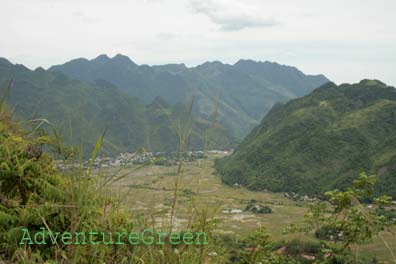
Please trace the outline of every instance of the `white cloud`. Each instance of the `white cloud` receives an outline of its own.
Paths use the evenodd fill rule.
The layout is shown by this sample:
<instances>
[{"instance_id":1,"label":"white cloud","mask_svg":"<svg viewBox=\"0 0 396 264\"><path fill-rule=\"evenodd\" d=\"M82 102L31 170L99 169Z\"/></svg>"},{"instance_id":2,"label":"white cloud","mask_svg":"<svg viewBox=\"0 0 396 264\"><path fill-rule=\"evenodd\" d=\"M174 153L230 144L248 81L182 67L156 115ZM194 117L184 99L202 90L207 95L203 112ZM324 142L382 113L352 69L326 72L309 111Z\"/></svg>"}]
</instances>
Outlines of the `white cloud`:
<instances>
[{"instance_id":1,"label":"white cloud","mask_svg":"<svg viewBox=\"0 0 396 264\"><path fill-rule=\"evenodd\" d=\"M280 24L275 19L262 16L257 7L240 2L242 1L230 0L192 0L190 3L191 7L194 12L206 15L212 22L220 26L220 29L226 31L238 31L246 28L274 26Z\"/></svg>"}]
</instances>

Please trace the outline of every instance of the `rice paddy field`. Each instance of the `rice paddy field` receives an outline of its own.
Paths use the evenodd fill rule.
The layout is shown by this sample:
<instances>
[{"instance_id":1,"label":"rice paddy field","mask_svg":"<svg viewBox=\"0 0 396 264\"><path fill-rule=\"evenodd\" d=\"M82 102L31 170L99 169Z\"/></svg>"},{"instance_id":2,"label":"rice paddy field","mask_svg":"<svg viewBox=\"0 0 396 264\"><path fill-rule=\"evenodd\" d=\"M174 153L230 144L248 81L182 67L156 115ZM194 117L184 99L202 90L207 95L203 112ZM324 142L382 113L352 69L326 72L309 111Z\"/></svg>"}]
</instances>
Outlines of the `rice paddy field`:
<instances>
[{"instance_id":1,"label":"rice paddy field","mask_svg":"<svg viewBox=\"0 0 396 264\"><path fill-rule=\"evenodd\" d=\"M282 193L260 192L251 191L244 188L224 185L214 173L213 165L214 159L220 157L219 155L211 155L206 159L183 164L180 180L174 225L180 229L187 226L192 208L196 210L205 210L209 216L216 220L216 232L220 234L227 234L236 238L244 238L259 227L265 226L273 241L287 240L301 236L305 239L315 239L312 234L285 234L284 230L289 224L302 222L307 208L307 202L295 201L285 197ZM177 175L177 166L147 166L135 171L134 168L125 168L116 173L120 175L129 175L114 184L109 189L116 195L120 195L122 199L124 208L134 215L143 215L150 219L151 223L159 228L164 227L169 223L172 201L174 196L175 182ZM376 256L380 263L391 263L392 258L388 250L380 239L376 238L371 244L359 245L359 254L366 257ZM274 213L268 214L256 214L245 210L248 200L254 200L261 204L269 206ZM396 251L396 238L394 234L384 234L385 238L395 253ZM115 169L106 169L99 172L105 174L114 174Z\"/></svg>"}]
</instances>

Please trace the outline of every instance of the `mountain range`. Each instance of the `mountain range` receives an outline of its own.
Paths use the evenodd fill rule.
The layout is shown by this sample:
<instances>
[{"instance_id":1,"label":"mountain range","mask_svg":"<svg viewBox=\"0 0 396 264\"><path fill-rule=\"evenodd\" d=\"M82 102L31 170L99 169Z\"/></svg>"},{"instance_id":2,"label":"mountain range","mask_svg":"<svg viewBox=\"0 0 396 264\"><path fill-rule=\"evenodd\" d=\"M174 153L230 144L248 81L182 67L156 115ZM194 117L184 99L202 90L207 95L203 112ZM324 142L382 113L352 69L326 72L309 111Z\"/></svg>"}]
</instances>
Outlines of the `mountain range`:
<instances>
[{"instance_id":1,"label":"mountain range","mask_svg":"<svg viewBox=\"0 0 396 264\"><path fill-rule=\"evenodd\" d=\"M241 138L247 135L253 127L257 125L272 106L277 102L283 102L304 95L328 81L323 75L306 75L294 67L286 66L266 61L258 62L251 60L240 60L233 65L225 64L217 61L205 63L195 67L187 67L183 64L170 64L158 66L138 65L126 56L119 54L111 58L105 55L101 55L91 60L81 58L70 61L64 64L50 67L48 71L59 71L72 78L93 83L98 79L105 80L122 89L125 93L143 100L145 104L150 104L155 97L160 96L172 104L189 101L193 95L196 102L197 113L204 119L208 119L213 111L215 98L218 98L218 122L231 132L234 137Z\"/></svg>"},{"instance_id":2,"label":"mountain range","mask_svg":"<svg viewBox=\"0 0 396 264\"><path fill-rule=\"evenodd\" d=\"M83 144L85 149L92 149L97 138L107 130L103 152L107 154L115 154L143 147L153 151L174 151L178 149L180 128L184 125L190 104L193 99L192 115L193 119L188 149L201 149L205 147L224 149L233 147L258 124L263 117L274 104L301 96L328 81L323 75L312 76L304 74L296 68L266 61L241 60L233 65L225 64L217 61L205 63L195 67L188 67L183 64L170 64L157 66L139 65L124 55L117 55L111 58L105 55L101 55L91 60L80 58L61 65L52 66L47 70L40 67L32 71L21 64L13 64L4 58L0 58L0 86L4 93L9 81L14 80L14 86L7 100L15 115L18 119L46 118L60 130L67 143ZM213 126L208 137L206 131ZM216 119L215 127L212 122L215 115Z\"/></svg>"},{"instance_id":3,"label":"mountain range","mask_svg":"<svg viewBox=\"0 0 396 264\"><path fill-rule=\"evenodd\" d=\"M210 130L211 141L207 142L204 136L211 126L211 122L194 115L188 116L190 106L181 102L170 104L166 103L164 99L158 96L148 105L138 98L130 96L114 85L104 80L99 79L92 83L85 82L71 78L59 72L47 71L40 67L33 71L21 65L15 65L6 60L0 58L0 97L5 98L8 106L15 117L20 120L47 119L58 129L67 144L82 145L85 154L89 154L92 150L97 139L107 130L102 150L105 155L115 155L121 152L131 152L143 147L151 151L178 151L180 130L188 120L192 119L190 137L188 149L202 149L204 145L222 149L232 147L234 140L227 131L219 125ZM7 91L10 80L13 80L13 86L7 97Z\"/></svg>"}]
</instances>

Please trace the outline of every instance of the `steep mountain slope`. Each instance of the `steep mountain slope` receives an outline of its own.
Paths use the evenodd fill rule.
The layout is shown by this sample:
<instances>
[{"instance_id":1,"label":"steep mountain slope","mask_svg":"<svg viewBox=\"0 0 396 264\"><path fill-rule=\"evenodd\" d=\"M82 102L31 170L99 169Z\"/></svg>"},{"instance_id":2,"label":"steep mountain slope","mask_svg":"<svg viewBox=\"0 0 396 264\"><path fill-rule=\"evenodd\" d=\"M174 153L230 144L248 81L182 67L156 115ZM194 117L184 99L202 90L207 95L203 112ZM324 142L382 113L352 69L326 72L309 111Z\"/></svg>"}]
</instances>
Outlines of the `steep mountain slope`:
<instances>
[{"instance_id":1,"label":"steep mountain slope","mask_svg":"<svg viewBox=\"0 0 396 264\"><path fill-rule=\"evenodd\" d=\"M172 106L171 106L161 97L156 97L153 102L146 107L147 128L146 137L147 147L156 146L157 149L170 150L179 145L179 134L184 129L189 129L189 143L190 149L200 150L204 149L211 149L215 148L222 149L226 149L236 145L235 140L230 136L228 131L223 127L217 124L213 124L210 120L194 115L190 126L185 124L190 124L189 109L189 105L184 104L179 102Z\"/></svg>"},{"instance_id":2,"label":"steep mountain slope","mask_svg":"<svg viewBox=\"0 0 396 264\"><path fill-rule=\"evenodd\" d=\"M144 147L154 151L174 151L178 149L178 131L177 125L181 116L187 112L186 107L183 103L176 106L164 104L161 109L150 106L146 107L141 100L130 96L108 81L98 79L93 83L84 82L72 79L59 72L52 72L39 68L32 71L21 65L14 65L4 59L0 58L0 92L1 98L7 92L3 90L8 86L8 82L13 79L14 83L11 93L7 98L7 102L17 117L22 119L45 118L56 125L61 131L66 142L77 144L84 143L86 151L90 151L98 137L107 129L103 151L107 154L115 154L126 151L132 151L139 147ZM201 125L201 118L194 117L192 137L189 145L189 149L202 149L204 144L203 131L208 128L209 124ZM215 141L213 147L230 147L232 140L223 128L219 127L214 130L214 134L219 135L219 145ZM156 115L161 111L170 115L170 119L163 120L157 119ZM162 129L159 133L154 133L156 125Z\"/></svg>"},{"instance_id":3,"label":"steep mountain slope","mask_svg":"<svg viewBox=\"0 0 396 264\"><path fill-rule=\"evenodd\" d=\"M76 59L61 65L51 67L49 71L60 71L76 79L93 82L97 79L103 79L112 83L119 87L129 94L150 103L156 96L160 96L172 104L180 101L184 102L190 100L194 95L198 105L198 112L205 120L213 110L213 99L219 97L219 122L239 137L246 135L254 126L258 124L268 110L277 102L283 102L302 95L329 81L323 75L313 76L305 75L295 68L268 62L257 62L249 60L242 60L233 65L224 64L220 62L208 62L190 69L183 64L173 64L157 66L137 65L126 56L120 55L110 58L105 55L101 55L92 60L82 59Z\"/></svg>"},{"instance_id":4,"label":"steep mountain slope","mask_svg":"<svg viewBox=\"0 0 396 264\"><path fill-rule=\"evenodd\" d=\"M396 197L396 90L378 81L364 80L357 84L343 84L339 86L329 83L315 90L305 97L293 100L284 105L276 104L258 127L253 130L230 156L217 161L216 167L224 182L229 184L240 183L253 189L294 192L313 194L321 194L328 189L341 188L355 179L360 172L378 173L379 179L377 191L390 194Z\"/></svg>"}]
</instances>

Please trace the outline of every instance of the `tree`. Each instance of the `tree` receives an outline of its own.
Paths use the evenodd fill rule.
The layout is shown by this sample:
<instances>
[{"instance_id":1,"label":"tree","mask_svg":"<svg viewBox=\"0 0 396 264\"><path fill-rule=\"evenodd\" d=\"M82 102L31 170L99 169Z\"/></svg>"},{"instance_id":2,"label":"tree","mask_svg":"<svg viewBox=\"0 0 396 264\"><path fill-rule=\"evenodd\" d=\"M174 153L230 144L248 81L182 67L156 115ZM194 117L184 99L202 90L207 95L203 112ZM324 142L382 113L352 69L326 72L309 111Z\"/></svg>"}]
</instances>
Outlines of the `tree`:
<instances>
[{"instance_id":1,"label":"tree","mask_svg":"<svg viewBox=\"0 0 396 264\"><path fill-rule=\"evenodd\" d=\"M378 208L383 208L391 203L391 197L387 196L382 196L373 198L373 191L376 180L376 175L369 176L365 173L361 173L359 179L353 182L353 186L343 191L337 189L332 191L326 192L327 202L318 202L310 205L308 212L305 216L305 220L303 224L299 225L292 225L287 230L291 232L305 232L316 231L321 233L325 230L327 233L318 238L327 238L344 249L351 250L351 245L357 245L355 257L358 262L358 245L369 242L375 237L379 237L392 256L393 261L396 263L395 255L382 235L381 231L394 232L395 222L381 214L378 214L378 210L370 209L364 205L363 201L370 197Z\"/></svg>"}]
</instances>

